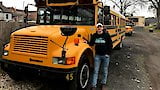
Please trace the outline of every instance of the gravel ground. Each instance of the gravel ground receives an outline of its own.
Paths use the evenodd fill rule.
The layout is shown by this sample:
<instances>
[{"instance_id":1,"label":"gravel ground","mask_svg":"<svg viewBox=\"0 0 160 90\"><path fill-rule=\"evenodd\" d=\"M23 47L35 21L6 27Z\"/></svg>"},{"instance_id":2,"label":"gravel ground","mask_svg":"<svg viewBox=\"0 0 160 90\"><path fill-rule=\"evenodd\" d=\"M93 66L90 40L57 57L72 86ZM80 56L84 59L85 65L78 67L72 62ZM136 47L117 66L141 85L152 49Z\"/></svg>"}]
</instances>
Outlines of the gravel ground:
<instances>
[{"instance_id":1,"label":"gravel ground","mask_svg":"<svg viewBox=\"0 0 160 90\"><path fill-rule=\"evenodd\" d=\"M130 37L126 37L126 39L124 41L124 45L123 49L115 51L114 52L111 59L109 71L109 78L108 85L110 90L149 90L151 87L150 83L151 83L149 78L149 74L147 72L145 68L145 57L147 52L143 52L145 51L145 48L143 46L143 40L140 34L143 31L137 31Z\"/></svg>"},{"instance_id":2,"label":"gravel ground","mask_svg":"<svg viewBox=\"0 0 160 90\"><path fill-rule=\"evenodd\" d=\"M110 90L160 90L160 69L159 71L160 65L160 61L158 61L160 56L160 44L160 40L158 36L160 36L160 34L154 33L149 33L148 31L144 30L135 30L135 33L132 34L134 35L129 37L127 36L126 38L123 43L124 43L124 48L120 50L114 50L112 57L111 55L111 60L109 68L108 82L107 85L109 89ZM64 81L60 80L54 80L52 81L36 79L28 79L21 81L15 81L10 78L6 73L1 70L0 71L0 90L66 90L66 85Z\"/></svg>"}]
</instances>

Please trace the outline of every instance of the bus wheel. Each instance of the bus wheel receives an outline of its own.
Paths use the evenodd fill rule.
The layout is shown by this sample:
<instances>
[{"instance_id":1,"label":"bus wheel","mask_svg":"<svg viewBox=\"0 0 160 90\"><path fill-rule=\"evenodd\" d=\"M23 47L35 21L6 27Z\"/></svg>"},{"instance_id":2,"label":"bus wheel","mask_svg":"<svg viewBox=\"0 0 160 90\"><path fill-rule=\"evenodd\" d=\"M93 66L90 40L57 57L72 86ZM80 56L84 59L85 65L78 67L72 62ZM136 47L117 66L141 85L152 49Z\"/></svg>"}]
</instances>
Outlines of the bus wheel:
<instances>
[{"instance_id":1,"label":"bus wheel","mask_svg":"<svg viewBox=\"0 0 160 90\"><path fill-rule=\"evenodd\" d=\"M10 70L10 68L14 68L12 67L8 67L8 65L7 63L5 67L5 63L1 63L1 69L7 73L11 79L16 80L14 81L18 81L22 80L22 78L20 74L20 73ZM6 68L6 66L7 66L7 67Z\"/></svg>"},{"instance_id":2,"label":"bus wheel","mask_svg":"<svg viewBox=\"0 0 160 90\"><path fill-rule=\"evenodd\" d=\"M133 32L128 33L129 37L130 35L131 37Z\"/></svg>"},{"instance_id":3,"label":"bus wheel","mask_svg":"<svg viewBox=\"0 0 160 90\"><path fill-rule=\"evenodd\" d=\"M123 44L122 41L114 48L118 50L119 50L123 48Z\"/></svg>"},{"instance_id":4,"label":"bus wheel","mask_svg":"<svg viewBox=\"0 0 160 90\"><path fill-rule=\"evenodd\" d=\"M80 71L79 81L80 85L80 88L86 88L88 84L90 75L89 65L87 63L83 64L83 65Z\"/></svg>"},{"instance_id":5,"label":"bus wheel","mask_svg":"<svg viewBox=\"0 0 160 90\"><path fill-rule=\"evenodd\" d=\"M74 78L73 82L72 80L71 82L69 86L70 86L69 89L70 90L86 90L88 86L90 77L90 70L89 63L86 57L82 57L83 61L82 59L82 62L79 67L76 75Z\"/></svg>"},{"instance_id":6,"label":"bus wheel","mask_svg":"<svg viewBox=\"0 0 160 90\"><path fill-rule=\"evenodd\" d=\"M20 73L14 72L7 72L7 73L11 79L12 79L16 81L21 81L22 79L22 75L21 77Z\"/></svg>"}]
</instances>

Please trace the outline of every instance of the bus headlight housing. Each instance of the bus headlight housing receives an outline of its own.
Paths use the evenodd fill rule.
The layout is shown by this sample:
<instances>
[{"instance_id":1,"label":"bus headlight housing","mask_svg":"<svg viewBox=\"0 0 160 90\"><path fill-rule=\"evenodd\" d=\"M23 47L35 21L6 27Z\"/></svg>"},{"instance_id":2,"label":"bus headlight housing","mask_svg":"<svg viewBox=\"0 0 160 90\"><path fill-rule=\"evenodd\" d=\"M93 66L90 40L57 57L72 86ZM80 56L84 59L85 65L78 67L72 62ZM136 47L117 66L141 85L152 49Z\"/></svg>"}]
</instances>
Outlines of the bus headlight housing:
<instances>
[{"instance_id":1,"label":"bus headlight housing","mask_svg":"<svg viewBox=\"0 0 160 90\"><path fill-rule=\"evenodd\" d=\"M70 65L75 64L75 57L67 57L64 61L62 58L58 57L53 57L52 59L52 63L55 64L59 64Z\"/></svg>"},{"instance_id":2,"label":"bus headlight housing","mask_svg":"<svg viewBox=\"0 0 160 90\"><path fill-rule=\"evenodd\" d=\"M53 57L52 59L52 63L55 64L65 64L65 60L60 59L62 58L57 57Z\"/></svg>"}]
</instances>

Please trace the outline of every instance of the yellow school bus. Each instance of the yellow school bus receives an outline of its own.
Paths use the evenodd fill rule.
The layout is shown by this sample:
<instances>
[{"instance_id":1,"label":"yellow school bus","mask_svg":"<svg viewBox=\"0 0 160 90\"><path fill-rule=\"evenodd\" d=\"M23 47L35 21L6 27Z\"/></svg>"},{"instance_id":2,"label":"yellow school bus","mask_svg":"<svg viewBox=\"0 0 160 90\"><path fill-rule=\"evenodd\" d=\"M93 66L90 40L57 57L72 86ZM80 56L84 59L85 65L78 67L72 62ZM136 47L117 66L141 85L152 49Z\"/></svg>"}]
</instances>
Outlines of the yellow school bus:
<instances>
[{"instance_id":1,"label":"yellow school bus","mask_svg":"<svg viewBox=\"0 0 160 90\"><path fill-rule=\"evenodd\" d=\"M93 67L94 53L94 49L87 44L86 41L90 41L92 34L96 32L96 24L100 22L104 24L104 26L107 30L111 36L113 43L113 48L122 48L122 40L124 39L125 27L125 17L115 11L110 9L108 6L104 6L103 3L97 0L35 0L37 8L37 25L35 26L27 27L20 29L13 33L11 35L9 44L5 45L3 53L3 59L0 60L2 69L7 72L10 77L15 80L20 79L23 75L21 74L32 74L44 76L48 78L63 78L68 80L70 90L84 89L87 88L89 82L91 70ZM27 7L25 11L27 13Z\"/></svg>"},{"instance_id":2,"label":"yellow school bus","mask_svg":"<svg viewBox=\"0 0 160 90\"><path fill-rule=\"evenodd\" d=\"M133 24L132 20L126 19L126 35L132 36L133 31L134 29L133 30L134 22Z\"/></svg>"},{"instance_id":3,"label":"yellow school bus","mask_svg":"<svg viewBox=\"0 0 160 90\"><path fill-rule=\"evenodd\" d=\"M126 24L125 17L123 15L116 11L112 9L109 9L110 14L106 13L104 20L104 26L109 33L113 42L113 48L120 49L121 49L123 44L122 42L125 37L125 30L126 32L125 27L125 22ZM111 7L107 7L105 8L109 8Z\"/></svg>"}]
</instances>

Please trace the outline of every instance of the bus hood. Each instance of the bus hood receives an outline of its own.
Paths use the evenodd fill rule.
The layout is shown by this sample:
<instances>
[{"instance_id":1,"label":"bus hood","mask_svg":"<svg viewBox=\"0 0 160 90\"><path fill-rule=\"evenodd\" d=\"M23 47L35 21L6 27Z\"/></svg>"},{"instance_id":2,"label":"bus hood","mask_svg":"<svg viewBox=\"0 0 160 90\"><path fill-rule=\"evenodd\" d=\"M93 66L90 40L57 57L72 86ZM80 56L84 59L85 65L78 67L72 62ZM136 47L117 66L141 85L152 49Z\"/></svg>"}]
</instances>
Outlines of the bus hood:
<instances>
[{"instance_id":1,"label":"bus hood","mask_svg":"<svg viewBox=\"0 0 160 90\"><path fill-rule=\"evenodd\" d=\"M11 37L15 35L19 35L34 36L40 36L47 37L51 39L52 37L52 39L56 37L57 39L59 36L63 36L61 35L61 31L60 28L68 25L63 25L65 26L61 25L40 25L38 26L27 27L16 31L17 32L12 33L12 36ZM87 38L89 37L88 34L88 30L92 31L93 32L94 32L94 28L92 27L84 26L86 27L82 26L84 27L80 26L76 26L77 28L77 30L75 34L71 36L74 36L78 34L79 34L83 37ZM64 35L63 37L65 37Z\"/></svg>"},{"instance_id":2,"label":"bus hood","mask_svg":"<svg viewBox=\"0 0 160 90\"><path fill-rule=\"evenodd\" d=\"M45 25L46 26L43 25L41 26L36 26L28 27L18 30L12 34L15 35L22 35L37 36L43 36L48 37L49 36L58 33L56 34L61 34L60 27L60 26L53 25L55 26L53 26L49 25L51 26L47 25L49 26Z\"/></svg>"}]
</instances>

